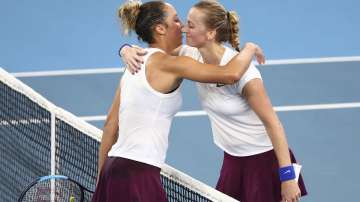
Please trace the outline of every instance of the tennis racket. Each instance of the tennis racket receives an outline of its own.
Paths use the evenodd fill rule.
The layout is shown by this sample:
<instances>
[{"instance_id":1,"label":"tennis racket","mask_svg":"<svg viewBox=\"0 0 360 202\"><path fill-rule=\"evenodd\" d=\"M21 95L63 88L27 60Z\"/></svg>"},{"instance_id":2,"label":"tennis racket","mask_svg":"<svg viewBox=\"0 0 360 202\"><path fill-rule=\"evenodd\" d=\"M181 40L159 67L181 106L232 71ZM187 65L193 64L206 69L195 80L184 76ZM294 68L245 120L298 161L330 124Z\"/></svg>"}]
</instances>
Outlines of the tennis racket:
<instances>
[{"instance_id":1,"label":"tennis racket","mask_svg":"<svg viewBox=\"0 0 360 202\"><path fill-rule=\"evenodd\" d=\"M21 194L17 202L26 202L43 201L52 202L56 201L73 202L84 202L84 192L86 191L92 193L94 192L84 187L79 183L72 179L66 176L60 175L50 175L48 176L40 177L27 186Z\"/></svg>"}]
</instances>

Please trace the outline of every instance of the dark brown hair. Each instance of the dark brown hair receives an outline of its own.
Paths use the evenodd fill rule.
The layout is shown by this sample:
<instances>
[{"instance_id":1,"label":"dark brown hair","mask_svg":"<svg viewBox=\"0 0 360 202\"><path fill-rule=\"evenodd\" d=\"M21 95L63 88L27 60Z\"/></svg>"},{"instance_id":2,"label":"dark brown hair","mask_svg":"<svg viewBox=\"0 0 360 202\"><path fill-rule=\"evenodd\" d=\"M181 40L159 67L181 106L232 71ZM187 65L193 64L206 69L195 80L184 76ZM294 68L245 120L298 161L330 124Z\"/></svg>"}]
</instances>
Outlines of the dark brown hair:
<instances>
[{"instance_id":1,"label":"dark brown hair","mask_svg":"<svg viewBox=\"0 0 360 202\"><path fill-rule=\"evenodd\" d=\"M154 43L153 29L156 25L161 24L165 24L165 20L166 14L165 9L165 3L162 1L151 1L143 4L139 1L129 1L121 6L118 10L118 16L121 20L123 28L124 33L127 34L132 31L135 31L138 36L138 38L145 42L150 43Z\"/></svg>"}]
</instances>

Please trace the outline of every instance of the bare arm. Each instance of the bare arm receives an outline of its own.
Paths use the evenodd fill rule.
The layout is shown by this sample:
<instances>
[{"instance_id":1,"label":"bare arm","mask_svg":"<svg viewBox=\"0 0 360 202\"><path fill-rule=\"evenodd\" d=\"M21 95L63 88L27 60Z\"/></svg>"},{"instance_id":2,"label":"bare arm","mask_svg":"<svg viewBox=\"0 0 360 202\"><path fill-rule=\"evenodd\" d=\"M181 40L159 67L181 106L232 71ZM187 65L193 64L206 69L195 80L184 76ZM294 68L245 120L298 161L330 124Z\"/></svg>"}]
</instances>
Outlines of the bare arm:
<instances>
[{"instance_id":1,"label":"bare arm","mask_svg":"<svg viewBox=\"0 0 360 202\"><path fill-rule=\"evenodd\" d=\"M279 165L279 167L283 167L291 165L291 161L290 157L288 144L287 142L285 133L281 123L277 115L273 109L271 102L266 93L266 91L262 82L260 79L253 79L246 84L243 90L243 94L246 98L249 104L254 111L263 123L270 138L272 142L274 149ZM288 181L282 182L282 192L283 200L285 199L289 201L295 200L295 199L300 197L300 190L295 180Z\"/></svg>"},{"instance_id":2,"label":"bare arm","mask_svg":"<svg viewBox=\"0 0 360 202\"><path fill-rule=\"evenodd\" d=\"M282 167L287 166L291 164L288 146L284 130L280 121L277 115L273 109L271 102L266 93L265 89L261 80L259 79L253 79L246 84L243 90L243 94L246 98L249 104L254 111L263 123L272 142L274 147L275 152L278 158L279 166Z\"/></svg>"},{"instance_id":3,"label":"bare arm","mask_svg":"<svg viewBox=\"0 0 360 202\"><path fill-rule=\"evenodd\" d=\"M171 73L175 75L180 78L184 78L205 83L217 83L232 84L239 80L248 68L254 55L260 51L262 56L261 49L255 44L251 43L247 43L241 52L231 60L228 64L223 67L219 68L219 66L210 64L204 64L194 60L188 57L180 57L171 56L164 54L156 54L153 56L156 62L157 60L159 66L163 71Z\"/></svg>"},{"instance_id":4,"label":"bare arm","mask_svg":"<svg viewBox=\"0 0 360 202\"><path fill-rule=\"evenodd\" d=\"M116 141L118 136L118 125L119 117L118 115L120 103L120 86L119 86L114 97L113 102L108 113L108 115L106 121L104 125L102 137L100 146L99 150L98 165L98 175L99 175L105 161L107 157L107 155L112 146Z\"/></svg>"},{"instance_id":5,"label":"bare arm","mask_svg":"<svg viewBox=\"0 0 360 202\"><path fill-rule=\"evenodd\" d=\"M126 46L122 48L120 53L119 53L122 58L122 59L125 64L127 69L133 74L137 73L140 69L141 68L141 64L143 64L143 57L146 53L145 49L142 48L134 45L131 46L133 47L127 46ZM182 47L183 46L178 46L180 47L175 48L171 53L172 56L178 56Z\"/></svg>"}]
</instances>

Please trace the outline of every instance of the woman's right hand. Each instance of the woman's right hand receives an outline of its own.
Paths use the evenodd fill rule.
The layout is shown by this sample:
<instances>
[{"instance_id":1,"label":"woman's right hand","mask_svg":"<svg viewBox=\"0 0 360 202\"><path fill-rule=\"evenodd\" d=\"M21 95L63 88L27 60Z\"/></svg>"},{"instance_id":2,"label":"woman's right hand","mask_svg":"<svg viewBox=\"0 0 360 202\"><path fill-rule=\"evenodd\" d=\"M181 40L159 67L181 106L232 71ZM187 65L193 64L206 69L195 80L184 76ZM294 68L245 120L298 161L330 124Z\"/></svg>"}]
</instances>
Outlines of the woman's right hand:
<instances>
[{"instance_id":1,"label":"woman's right hand","mask_svg":"<svg viewBox=\"0 0 360 202\"><path fill-rule=\"evenodd\" d=\"M256 59L259 64L264 64L265 62L265 56L261 47L254 43L250 42L249 42L244 46L253 46L255 49L255 55L254 55Z\"/></svg>"},{"instance_id":2,"label":"woman's right hand","mask_svg":"<svg viewBox=\"0 0 360 202\"><path fill-rule=\"evenodd\" d=\"M121 56L123 61L125 64L127 69L133 74L137 73L140 69L142 64L144 63L143 58L143 57L147 52L143 49L139 47L135 46L131 47L130 46L126 46L121 49L120 56Z\"/></svg>"},{"instance_id":3,"label":"woman's right hand","mask_svg":"<svg viewBox=\"0 0 360 202\"><path fill-rule=\"evenodd\" d=\"M297 182L294 180L288 180L290 181L285 181L281 183L281 192L282 198L281 202L297 202L299 201L301 196L301 192Z\"/></svg>"}]
</instances>

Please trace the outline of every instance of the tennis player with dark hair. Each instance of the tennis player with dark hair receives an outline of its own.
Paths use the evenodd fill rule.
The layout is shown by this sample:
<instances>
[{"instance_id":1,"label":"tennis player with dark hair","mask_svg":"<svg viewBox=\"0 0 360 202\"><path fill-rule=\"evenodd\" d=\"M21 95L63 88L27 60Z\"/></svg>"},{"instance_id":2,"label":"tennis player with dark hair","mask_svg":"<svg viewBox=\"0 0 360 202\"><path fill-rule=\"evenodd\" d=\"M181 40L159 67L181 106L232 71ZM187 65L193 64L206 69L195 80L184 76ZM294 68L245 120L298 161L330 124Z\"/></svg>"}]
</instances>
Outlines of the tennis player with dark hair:
<instances>
[{"instance_id":1,"label":"tennis player with dark hair","mask_svg":"<svg viewBox=\"0 0 360 202\"><path fill-rule=\"evenodd\" d=\"M301 174L297 183L293 165L296 161L293 154L289 149L284 130L279 119L274 111L263 84L260 71L251 63L249 68L239 81L233 84L216 83L212 84L196 83L202 105L210 120L215 144L224 151L224 159L216 189L243 202L274 202L285 201L290 202L297 201L307 193ZM238 19L236 13L232 11L226 11L222 5L215 1L200 1L191 8L188 15L188 22L184 29L188 46L182 46L176 49L172 54L189 56L201 62L217 65L224 65L237 55L239 50ZM138 49L128 47L121 51L126 64L132 64L127 61L134 61L134 53L138 53ZM227 41L234 49L228 48L222 44ZM135 65L129 65L133 72L137 69Z\"/></svg>"},{"instance_id":2,"label":"tennis player with dark hair","mask_svg":"<svg viewBox=\"0 0 360 202\"><path fill-rule=\"evenodd\" d=\"M158 202L167 201L166 196L160 181L160 169L165 160L168 143L168 136L171 123L174 116L181 106L182 99L179 89L183 78L206 83L218 82L228 84L232 84L239 80L248 67L254 54L260 62L265 62L261 49L253 43L247 43L244 47L243 51L236 56L223 67L215 65L200 63L188 57L177 57L169 55L175 48L181 45L182 37L182 25L177 16L176 10L169 4L162 1L152 1L142 4L137 1L132 1L120 6L119 15L125 32L134 30L140 39L149 44L141 70L137 75L131 75L127 70L123 75L105 124L99 152L99 160L98 164L99 172L98 182L93 201L137 201Z\"/></svg>"}]
</instances>

